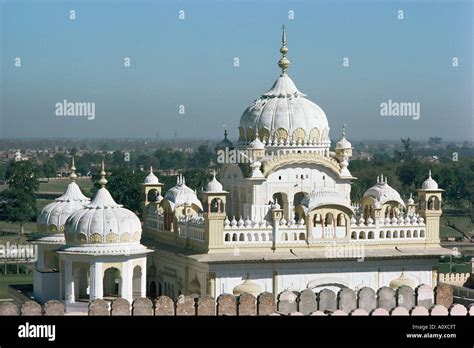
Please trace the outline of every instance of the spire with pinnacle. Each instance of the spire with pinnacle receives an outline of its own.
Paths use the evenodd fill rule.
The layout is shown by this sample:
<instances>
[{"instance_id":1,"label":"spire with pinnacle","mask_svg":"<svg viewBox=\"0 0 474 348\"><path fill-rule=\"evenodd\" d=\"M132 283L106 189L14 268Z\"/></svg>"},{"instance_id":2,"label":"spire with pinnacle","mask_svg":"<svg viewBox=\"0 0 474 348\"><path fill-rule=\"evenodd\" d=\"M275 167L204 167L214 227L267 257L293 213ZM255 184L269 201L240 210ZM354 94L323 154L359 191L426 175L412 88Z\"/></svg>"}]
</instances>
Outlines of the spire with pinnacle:
<instances>
[{"instance_id":1,"label":"spire with pinnacle","mask_svg":"<svg viewBox=\"0 0 474 348\"><path fill-rule=\"evenodd\" d=\"M75 163L75 160L73 155L72 157L72 162L71 166L70 170L71 168L71 173L69 177L73 183L77 178Z\"/></svg>"},{"instance_id":2,"label":"spire with pinnacle","mask_svg":"<svg viewBox=\"0 0 474 348\"><path fill-rule=\"evenodd\" d=\"M101 188L104 188L105 186L108 182L106 178L105 179L106 174L105 169L104 160L102 160L100 176L101 176L100 180L99 181L100 186L101 184Z\"/></svg>"},{"instance_id":3,"label":"spire with pinnacle","mask_svg":"<svg viewBox=\"0 0 474 348\"><path fill-rule=\"evenodd\" d=\"M282 56L278 62L278 66L282 69L281 77L282 76L286 75L286 72L288 68L291 63L290 62L287 58L286 56L288 52L288 49L286 45L286 32L285 27L283 24L282 31L283 29L282 38L282 46L280 50Z\"/></svg>"},{"instance_id":4,"label":"spire with pinnacle","mask_svg":"<svg viewBox=\"0 0 474 348\"><path fill-rule=\"evenodd\" d=\"M343 124L342 133L342 137L345 138L346 134L346 124Z\"/></svg>"}]
</instances>

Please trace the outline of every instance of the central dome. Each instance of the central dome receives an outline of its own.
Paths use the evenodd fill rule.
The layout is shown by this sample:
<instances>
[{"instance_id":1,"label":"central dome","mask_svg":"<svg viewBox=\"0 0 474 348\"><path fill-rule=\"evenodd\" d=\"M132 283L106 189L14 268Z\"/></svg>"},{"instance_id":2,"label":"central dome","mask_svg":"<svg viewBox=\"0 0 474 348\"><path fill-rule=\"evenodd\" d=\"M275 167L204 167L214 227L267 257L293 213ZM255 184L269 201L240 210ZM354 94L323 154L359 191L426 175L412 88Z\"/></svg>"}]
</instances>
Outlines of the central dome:
<instances>
[{"instance_id":1,"label":"central dome","mask_svg":"<svg viewBox=\"0 0 474 348\"><path fill-rule=\"evenodd\" d=\"M325 147L330 145L328 121L324 112L318 105L305 98L305 94L299 91L292 80L286 73L290 63L286 56L287 52L285 31L283 31L281 54L283 55L278 64L282 72L269 91L263 94L248 107L241 116L239 131L239 142L248 143L255 139L257 130L261 140L268 145L320 145L317 147Z\"/></svg>"},{"instance_id":2,"label":"central dome","mask_svg":"<svg viewBox=\"0 0 474 348\"><path fill-rule=\"evenodd\" d=\"M279 77L269 91L265 93L244 111L240 121L240 140L248 142L255 139L255 130L257 129L262 140L279 143L322 144L329 144L329 125L324 111L316 104L305 98L305 94L301 93L296 87L290 77L285 74Z\"/></svg>"}]
</instances>

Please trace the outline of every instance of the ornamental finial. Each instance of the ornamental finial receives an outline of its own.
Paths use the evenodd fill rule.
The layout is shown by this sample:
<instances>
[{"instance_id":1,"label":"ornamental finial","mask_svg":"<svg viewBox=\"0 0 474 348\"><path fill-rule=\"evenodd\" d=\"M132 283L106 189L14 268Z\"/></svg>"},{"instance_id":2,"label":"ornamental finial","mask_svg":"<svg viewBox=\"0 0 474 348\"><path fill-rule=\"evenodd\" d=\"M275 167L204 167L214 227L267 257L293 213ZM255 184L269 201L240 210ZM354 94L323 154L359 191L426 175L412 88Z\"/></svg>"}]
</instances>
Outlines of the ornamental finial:
<instances>
[{"instance_id":1,"label":"ornamental finial","mask_svg":"<svg viewBox=\"0 0 474 348\"><path fill-rule=\"evenodd\" d=\"M282 31L283 31L282 36L282 46L280 50L282 56L278 62L278 66L282 69L282 73L281 76L282 76L286 75L286 71L291 63L290 62L286 57L287 52L288 54L288 49L286 45L286 32L285 27L283 24Z\"/></svg>"},{"instance_id":2,"label":"ornamental finial","mask_svg":"<svg viewBox=\"0 0 474 348\"><path fill-rule=\"evenodd\" d=\"M346 124L343 124L342 133L342 137L345 138L346 134Z\"/></svg>"},{"instance_id":3,"label":"ornamental finial","mask_svg":"<svg viewBox=\"0 0 474 348\"><path fill-rule=\"evenodd\" d=\"M105 177L106 175L104 161L103 159L101 165L101 170L100 174L101 178L100 178L99 183L103 189L105 186L108 182L106 178Z\"/></svg>"},{"instance_id":4,"label":"ornamental finial","mask_svg":"<svg viewBox=\"0 0 474 348\"><path fill-rule=\"evenodd\" d=\"M72 156L72 162L71 166L70 170L71 168L71 173L69 177L70 177L71 181L73 182L75 181L77 177L75 163L74 156Z\"/></svg>"}]
</instances>

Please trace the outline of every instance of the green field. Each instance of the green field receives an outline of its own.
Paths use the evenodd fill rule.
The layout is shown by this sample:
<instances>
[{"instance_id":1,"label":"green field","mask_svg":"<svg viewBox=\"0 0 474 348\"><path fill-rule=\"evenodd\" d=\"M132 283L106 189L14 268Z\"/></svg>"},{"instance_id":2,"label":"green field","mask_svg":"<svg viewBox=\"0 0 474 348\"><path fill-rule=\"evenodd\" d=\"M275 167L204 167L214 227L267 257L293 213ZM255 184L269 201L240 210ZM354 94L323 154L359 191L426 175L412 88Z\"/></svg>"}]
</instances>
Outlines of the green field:
<instances>
[{"instance_id":1,"label":"green field","mask_svg":"<svg viewBox=\"0 0 474 348\"><path fill-rule=\"evenodd\" d=\"M20 229L20 228L18 223L11 223L3 221L0 221L0 236L2 236L5 232L10 233L18 233ZM37 227L36 222L28 222L24 224L25 235L26 234L28 234L32 232L36 232L37 231Z\"/></svg>"},{"instance_id":2,"label":"green field","mask_svg":"<svg viewBox=\"0 0 474 348\"><path fill-rule=\"evenodd\" d=\"M41 182L39 187L38 192L56 192L62 194L65 190L67 186L71 181L67 178L64 178L60 180L53 179L48 182ZM75 181L84 193L84 194L88 195L89 192L93 185L92 181L88 178L80 178Z\"/></svg>"},{"instance_id":3,"label":"green field","mask_svg":"<svg viewBox=\"0 0 474 348\"><path fill-rule=\"evenodd\" d=\"M453 224L462 231L470 235L474 235L474 225L471 221L470 217L466 216L457 217L453 217L449 216L449 217L442 216L440 220L440 240L444 240L448 237L461 238L464 236L460 232L452 228L447 226L447 219L449 219L450 223Z\"/></svg>"},{"instance_id":4,"label":"green field","mask_svg":"<svg viewBox=\"0 0 474 348\"><path fill-rule=\"evenodd\" d=\"M8 294L8 285L17 284L32 284L33 280L33 278L31 274L25 275L26 274L23 274L19 275L0 275L0 299L2 299L11 298Z\"/></svg>"}]
</instances>

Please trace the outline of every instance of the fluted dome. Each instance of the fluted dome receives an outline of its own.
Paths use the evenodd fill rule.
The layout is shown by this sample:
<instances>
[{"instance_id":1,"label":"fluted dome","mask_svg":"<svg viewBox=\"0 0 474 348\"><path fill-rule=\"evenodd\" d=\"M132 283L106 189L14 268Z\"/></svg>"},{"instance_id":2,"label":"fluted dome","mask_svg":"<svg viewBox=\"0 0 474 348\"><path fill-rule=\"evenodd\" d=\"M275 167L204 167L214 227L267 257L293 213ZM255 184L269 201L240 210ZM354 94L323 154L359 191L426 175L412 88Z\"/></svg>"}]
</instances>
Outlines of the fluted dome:
<instances>
[{"instance_id":1,"label":"fluted dome","mask_svg":"<svg viewBox=\"0 0 474 348\"><path fill-rule=\"evenodd\" d=\"M256 130L258 130L261 139L272 145L299 145L308 144L326 147L330 146L328 121L324 112L318 105L305 98L306 95L299 91L290 77L286 73L290 63L286 56L288 52L285 30L283 31L281 52L282 56L277 65L283 70L280 76L269 90L252 103L243 113L240 120L239 134L239 141L246 143L251 142L255 137Z\"/></svg>"},{"instance_id":2,"label":"fluted dome","mask_svg":"<svg viewBox=\"0 0 474 348\"><path fill-rule=\"evenodd\" d=\"M207 184L206 189L207 192L223 192L223 186L216 178L215 173L213 173L213 179Z\"/></svg>"},{"instance_id":3,"label":"fluted dome","mask_svg":"<svg viewBox=\"0 0 474 348\"><path fill-rule=\"evenodd\" d=\"M247 293L251 294L256 297L263 291L261 287L256 283L251 280L248 277L240 284L233 288L233 294L237 296L243 294L243 293Z\"/></svg>"},{"instance_id":4,"label":"fluted dome","mask_svg":"<svg viewBox=\"0 0 474 348\"><path fill-rule=\"evenodd\" d=\"M438 189L438 185L436 181L433 178L432 180L431 171L430 169L428 179L425 180L422 185L422 189L427 190L436 190Z\"/></svg>"},{"instance_id":5,"label":"fluted dome","mask_svg":"<svg viewBox=\"0 0 474 348\"><path fill-rule=\"evenodd\" d=\"M328 135L329 129L328 121L324 112L318 105L305 98L305 94L301 93L297 88L289 76L283 75L278 78L270 90L265 93L244 111L240 121L240 140L251 141L254 139L254 131L257 127L261 138L284 143L288 141L310 143L329 143L329 139Z\"/></svg>"},{"instance_id":6,"label":"fluted dome","mask_svg":"<svg viewBox=\"0 0 474 348\"><path fill-rule=\"evenodd\" d=\"M190 187L186 186L184 177L180 175L177 180L177 184L166 192L164 198L166 200L170 203L171 208L174 210L180 206L192 204L196 205L199 209L203 210L202 204L197 197L196 193Z\"/></svg>"},{"instance_id":7,"label":"fluted dome","mask_svg":"<svg viewBox=\"0 0 474 348\"><path fill-rule=\"evenodd\" d=\"M153 173L153 169L150 165L150 170L149 174L145 177L144 184L149 185L154 185L159 184L159 182L158 177Z\"/></svg>"},{"instance_id":8,"label":"fluted dome","mask_svg":"<svg viewBox=\"0 0 474 348\"><path fill-rule=\"evenodd\" d=\"M133 212L116 203L106 188L102 187L97 192L90 203L86 205L81 209L72 214L68 219L65 226L66 245L91 244L135 243L140 241L142 229L140 220Z\"/></svg>"},{"instance_id":9,"label":"fluted dome","mask_svg":"<svg viewBox=\"0 0 474 348\"><path fill-rule=\"evenodd\" d=\"M395 289L397 289L402 286L408 286L413 289L415 288L415 282L411 279L408 277L402 272L400 276L392 280L389 284L390 288Z\"/></svg>"},{"instance_id":10,"label":"fluted dome","mask_svg":"<svg viewBox=\"0 0 474 348\"><path fill-rule=\"evenodd\" d=\"M399 193L394 189L388 185L387 181L383 181L383 175L381 180L378 179L376 184L370 188L365 192L363 197L371 197L375 200L380 202L380 205L390 201L397 201L400 205L405 206L405 204L401 198Z\"/></svg>"},{"instance_id":11,"label":"fluted dome","mask_svg":"<svg viewBox=\"0 0 474 348\"><path fill-rule=\"evenodd\" d=\"M65 193L61 196L55 199L55 201L45 206L38 215L37 220L38 231L41 232L64 233L64 226L68 217L73 213L80 209L91 200L83 195L78 185L73 180L67 187Z\"/></svg>"}]
</instances>

